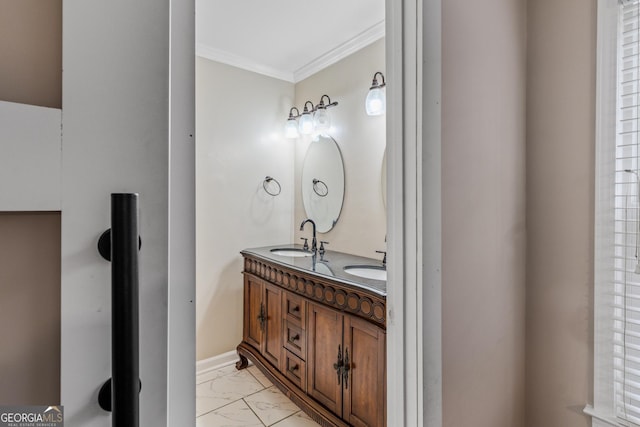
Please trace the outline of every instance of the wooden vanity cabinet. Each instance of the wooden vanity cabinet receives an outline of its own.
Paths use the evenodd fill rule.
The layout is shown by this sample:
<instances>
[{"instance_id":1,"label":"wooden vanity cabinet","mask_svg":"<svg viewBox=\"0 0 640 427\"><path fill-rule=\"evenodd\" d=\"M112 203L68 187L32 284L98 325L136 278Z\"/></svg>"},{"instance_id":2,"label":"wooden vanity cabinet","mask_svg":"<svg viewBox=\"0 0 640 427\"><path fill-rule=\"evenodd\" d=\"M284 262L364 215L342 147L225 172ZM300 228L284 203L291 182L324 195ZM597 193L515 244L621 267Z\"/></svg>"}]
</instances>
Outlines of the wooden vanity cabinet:
<instances>
[{"instance_id":1,"label":"wooden vanity cabinet","mask_svg":"<svg viewBox=\"0 0 640 427\"><path fill-rule=\"evenodd\" d=\"M385 332L367 322L352 316L344 316L343 341L343 347L345 355L345 366L349 367L348 380L343 382L343 418L356 427L372 426L386 426L386 336ZM385 381L379 381L382 377Z\"/></svg>"},{"instance_id":2,"label":"wooden vanity cabinet","mask_svg":"<svg viewBox=\"0 0 640 427\"><path fill-rule=\"evenodd\" d=\"M337 363L343 352L343 315L337 311L309 302L308 311L309 328L308 335L308 348L307 393L342 418L342 370L338 371Z\"/></svg>"},{"instance_id":3,"label":"wooden vanity cabinet","mask_svg":"<svg viewBox=\"0 0 640 427\"><path fill-rule=\"evenodd\" d=\"M347 315L314 303L309 303L308 314L308 342L307 393L354 426L384 426L386 417L385 408L386 389L385 372L385 333L379 328L353 316Z\"/></svg>"},{"instance_id":4,"label":"wooden vanity cabinet","mask_svg":"<svg viewBox=\"0 0 640 427\"><path fill-rule=\"evenodd\" d=\"M244 286L244 312L243 341L237 348L240 360L235 367L242 369L246 367L249 359L279 388L318 423L327 427L386 427L386 374L384 306L384 297L332 281L245 255Z\"/></svg>"},{"instance_id":5,"label":"wooden vanity cabinet","mask_svg":"<svg viewBox=\"0 0 640 427\"><path fill-rule=\"evenodd\" d=\"M282 302L282 289L256 277L245 275L244 284L244 299L245 303L243 333L245 341L257 349L273 365L279 368L282 355L282 328L281 324L282 318L281 312Z\"/></svg>"}]
</instances>

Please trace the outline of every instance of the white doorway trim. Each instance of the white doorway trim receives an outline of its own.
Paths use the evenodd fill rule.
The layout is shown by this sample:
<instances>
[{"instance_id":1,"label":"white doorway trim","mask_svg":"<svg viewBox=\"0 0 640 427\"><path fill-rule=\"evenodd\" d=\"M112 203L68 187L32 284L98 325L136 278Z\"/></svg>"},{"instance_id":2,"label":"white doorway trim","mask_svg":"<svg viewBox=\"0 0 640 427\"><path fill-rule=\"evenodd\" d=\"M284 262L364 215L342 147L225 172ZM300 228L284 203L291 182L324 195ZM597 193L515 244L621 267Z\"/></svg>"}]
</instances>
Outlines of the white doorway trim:
<instances>
[{"instance_id":1,"label":"white doorway trim","mask_svg":"<svg viewBox=\"0 0 640 427\"><path fill-rule=\"evenodd\" d=\"M423 53L419 61L421 78L421 111L417 114L420 118L421 150L421 168L418 180L421 189L418 193L420 200L421 233L422 244L421 297L418 301L422 333L422 378L421 390L423 390L422 400L423 426L438 427L443 426L442 393L442 256L441 149L441 133L442 41L442 0L428 0L422 3L422 9L418 13L421 18L421 35L417 38L423 42L418 51Z\"/></svg>"},{"instance_id":2,"label":"white doorway trim","mask_svg":"<svg viewBox=\"0 0 640 427\"><path fill-rule=\"evenodd\" d=\"M195 425L195 139L195 0L170 0L170 23L169 124L169 140L168 257L167 394L167 427Z\"/></svg>"},{"instance_id":3,"label":"white doorway trim","mask_svg":"<svg viewBox=\"0 0 640 427\"><path fill-rule=\"evenodd\" d=\"M387 137L388 239L389 283L387 301L387 426L419 426L442 427L441 292L441 180L440 166L441 122L441 0L387 0L386 13L387 97Z\"/></svg>"}]
</instances>

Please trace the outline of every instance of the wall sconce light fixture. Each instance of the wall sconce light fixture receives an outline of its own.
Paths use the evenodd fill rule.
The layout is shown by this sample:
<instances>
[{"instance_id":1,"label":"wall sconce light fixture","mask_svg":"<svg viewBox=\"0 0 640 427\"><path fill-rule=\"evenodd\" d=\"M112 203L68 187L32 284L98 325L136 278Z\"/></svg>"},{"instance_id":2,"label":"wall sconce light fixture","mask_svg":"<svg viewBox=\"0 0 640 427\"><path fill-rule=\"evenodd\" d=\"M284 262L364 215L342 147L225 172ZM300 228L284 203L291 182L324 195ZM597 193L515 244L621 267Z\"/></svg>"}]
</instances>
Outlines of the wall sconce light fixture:
<instances>
[{"instance_id":1,"label":"wall sconce light fixture","mask_svg":"<svg viewBox=\"0 0 640 427\"><path fill-rule=\"evenodd\" d=\"M369 116L376 116L384 114L386 111L386 97L383 89L386 85L384 75L380 72L375 72L373 79L372 84L366 98L365 105L366 111ZM383 83L378 83L377 77L379 74Z\"/></svg>"},{"instance_id":2,"label":"wall sconce light fixture","mask_svg":"<svg viewBox=\"0 0 640 427\"><path fill-rule=\"evenodd\" d=\"M313 122L315 130L316 131L321 134L324 134L328 132L331 126L331 119L326 108L337 105L337 102L332 103L328 95L323 95L320 100L319 104L316 106L316 110L314 114ZM327 104L324 103L324 98L328 99L327 100Z\"/></svg>"},{"instance_id":3,"label":"wall sconce light fixture","mask_svg":"<svg viewBox=\"0 0 640 427\"><path fill-rule=\"evenodd\" d=\"M315 109L314 104L310 101L306 101L304 105L303 111L299 119L299 132L304 135L308 135L312 133L314 129L314 125L313 118L311 114ZM307 104L311 104L311 110L307 109Z\"/></svg>"},{"instance_id":4,"label":"wall sconce light fixture","mask_svg":"<svg viewBox=\"0 0 640 427\"><path fill-rule=\"evenodd\" d=\"M299 136L297 119L300 115L299 111L295 106L290 109L289 117L285 125L285 138L296 138ZM296 111L295 116L293 113L294 109Z\"/></svg>"},{"instance_id":5,"label":"wall sconce light fixture","mask_svg":"<svg viewBox=\"0 0 640 427\"><path fill-rule=\"evenodd\" d=\"M290 108L289 116L285 125L285 138L297 138L300 134L305 135L309 135L314 132L325 133L329 131L331 124L331 120L326 108L338 105L338 102L332 102L328 95L323 95L315 107L311 101L306 101L302 113L295 107Z\"/></svg>"}]
</instances>

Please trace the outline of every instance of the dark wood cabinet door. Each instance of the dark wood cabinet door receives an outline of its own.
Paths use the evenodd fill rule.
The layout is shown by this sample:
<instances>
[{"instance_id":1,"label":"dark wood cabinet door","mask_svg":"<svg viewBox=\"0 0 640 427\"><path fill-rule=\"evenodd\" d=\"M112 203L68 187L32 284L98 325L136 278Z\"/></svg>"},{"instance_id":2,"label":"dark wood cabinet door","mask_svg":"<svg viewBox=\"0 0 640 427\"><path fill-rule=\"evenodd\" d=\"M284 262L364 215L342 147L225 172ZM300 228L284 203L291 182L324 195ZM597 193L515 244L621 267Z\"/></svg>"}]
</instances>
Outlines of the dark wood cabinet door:
<instances>
[{"instance_id":1,"label":"dark wood cabinet door","mask_svg":"<svg viewBox=\"0 0 640 427\"><path fill-rule=\"evenodd\" d=\"M266 319L265 320L265 326L263 332L263 346L261 350L264 357L277 368L281 369L280 362L283 353L282 330L282 289L269 283L265 283L264 288L264 294L263 301Z\"/></svg>"},{"instance_id":2,"label":"dark wood cabinet door","mask_svg":"<svg viewBox=\"0 0 640 427\"><path fill-rule=\"evenodd\" d=\"M263 328L263 323L261 320L265 310L263 303L264 282L261 280L246 274L244 277L244 324L243 329L244 341L261 351Z\"/></svg>"},{"instance_id":3,"label":"dark wood cabinet door","mask_svg":"<svg viewBox=\"0 0 640 427\"><path fill-rule=\"evenodd\" d=\"M337 311L309 302L307 309L308 320L307 325L307 393L318 401L331 411L338 416L342 416L342 387L338 382L338 376L334 365L338 360L338 353L342 351L342 339L343 315Z\"/></svg>"},{"instance_id":4,"label":"dark wood cabinet door","mask_svg":"<svg viewBox=\"0 0 640 427\"><path fill-rule=\"evenodd\" d=\"M349 366L348 377L343 381L344 393L343 418L350 424L356 427L382 427L386 425L385 401L386 397L386 335L381 329L361 319L351 316L345 316L344 325L344 353L345 363Z\"/></svg>"}]
</instances>

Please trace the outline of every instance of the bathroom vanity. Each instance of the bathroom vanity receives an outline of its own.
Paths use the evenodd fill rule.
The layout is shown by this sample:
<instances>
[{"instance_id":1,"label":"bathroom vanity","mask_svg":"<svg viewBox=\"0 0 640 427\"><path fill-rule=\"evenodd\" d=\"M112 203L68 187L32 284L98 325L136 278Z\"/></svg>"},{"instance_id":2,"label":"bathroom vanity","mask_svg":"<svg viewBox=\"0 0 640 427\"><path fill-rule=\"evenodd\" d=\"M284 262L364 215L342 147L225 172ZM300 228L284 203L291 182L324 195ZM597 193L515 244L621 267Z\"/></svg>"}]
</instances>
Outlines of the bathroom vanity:
<instances>
[{"instance_id":1,"label":"bathroom vanity","mask_svg":"<svg viewBox=\"0 0 640 427\"><path fill-rule=\"evenodd\" d=\"M240 359L236 366L239 370L247 367L249 359L281 390L317 422L324 426L359 426L380 427L386 425L386 280L376 280L386 272L379 261L333 251L314 256L297 245L248 249L241 252L244 259L244 311L243 340L237 348Z\"/></svg>"}]
</instances>

